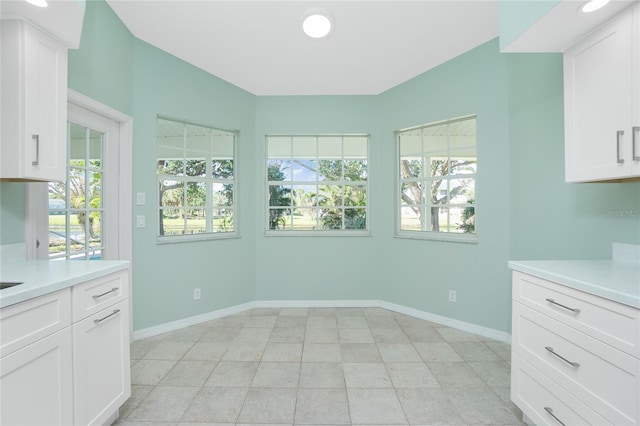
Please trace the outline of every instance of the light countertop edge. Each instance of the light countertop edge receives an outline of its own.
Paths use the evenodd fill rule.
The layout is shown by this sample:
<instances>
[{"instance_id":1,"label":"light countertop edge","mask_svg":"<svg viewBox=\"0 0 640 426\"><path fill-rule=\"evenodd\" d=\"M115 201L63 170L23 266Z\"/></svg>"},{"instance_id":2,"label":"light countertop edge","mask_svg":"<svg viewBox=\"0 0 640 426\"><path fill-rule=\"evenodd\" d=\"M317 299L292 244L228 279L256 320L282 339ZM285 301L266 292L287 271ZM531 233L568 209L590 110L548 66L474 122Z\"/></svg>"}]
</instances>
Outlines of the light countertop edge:
<instances>
[{"instance_id":1,"label":"light countertop edge","mask_svg":"<svg viewBox=\"0 0 640 426\"><path fill-rule=\"evenodd\" d=\"M629 262L624 262L608 260L580 260L558 261L543 261L509 261L508 265L510 269L543 278L571 288L589 293L619 303L640 309L640 264Z\"/></svg>"},{"instance_id":2,"label":"light countertop edge","mask_svg":"<svg viewBox=\"0 0 640 426\"><path fill-rule=\"evenodd\" d=\"M116 272L129 269L130 261L84 260L72 260L70 261L31 261L6 263L0 264L0 280L23 282L23 284L0 290L0 308L2 308L73 286L80 283Z\"/></svg>"}]
</instances>

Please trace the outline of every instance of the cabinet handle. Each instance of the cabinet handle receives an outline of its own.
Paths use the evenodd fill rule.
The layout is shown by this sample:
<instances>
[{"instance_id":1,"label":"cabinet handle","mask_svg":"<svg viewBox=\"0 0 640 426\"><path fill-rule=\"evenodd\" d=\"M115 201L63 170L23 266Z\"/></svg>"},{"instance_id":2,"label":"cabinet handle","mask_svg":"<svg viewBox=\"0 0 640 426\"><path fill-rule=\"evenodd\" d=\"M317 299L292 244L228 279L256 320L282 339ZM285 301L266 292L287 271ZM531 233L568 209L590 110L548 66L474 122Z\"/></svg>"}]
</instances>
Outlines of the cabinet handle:
<instances>
[{"instance_id":1,"label":"cabinet handle","mask_svg":"<svg viewBox=\"0 0 640 426\"><path fill-rule=\"evenodd\" d=\"M571 361L556 353L552 347L547 346L545 349L554 355L570 365L577 368L578 367L581 365L577 362Z\"/></svg>"},{"instance_id":2,"label":"cabinet handle","mask_svg":"<svg viewBox=\"0 0 640 426\"><path fill-rule=\"evenodd\" d=\"M640 161L640 155L637 154L636 147L638 142L637 140L640 133L640 126L636 126L632 127L632 157L633 161Z\"/></svg>"},{"instance_id":3,"label":"cabinet handle","mask_svg":"<svg viewBox=\"0 0 640 426\"><path fill-rule=\"evenodd\" d=\"M115 309L112 313L100 319L96 319L95 318L94 323L98 324L119 313L120 311L120 309Z\"/></svg>"},{"instance_id":4,"label":"cabinet handle","mask_svg":"<svg viewBox=\"0 0 640 426\"><path fill-rule=\"evenodd\" d=\"M103 293L96 295L91 296L95 299L97 299L104 296L108 294L116 291L120 288L117 287L115 287L110 290Z\"/></svg>"},{"instance_id":5,"label":"cabinet handle","mask_svg":"<svg viewBox=\"0 0 640 426\"><path fill-rule=\"evenodd\" d=\"M546 298L545 300L552 304L559 306L570 311L571 311L576 314L580 313L580 309L568 307L568 306L561 304L550 298Z\"/></svg>"},{"instance_id":6,"label":"cabinet handle","mask_svg":"<svg viewBox=\"0 0 640 426\"><path fill-rule=\"evenodd\" d=\"M33 136L32 134L32 139L34 139L36 144L36 157L35 161L32 161L32 165L35 166L39 165L39 136L38 134L34 134Z\"/></svg>"},{"instance_id":7,"label":"cabinet handle","mask_svg":"<svg viewBox=\"0 0 640 426\"><path fill-rule=\"evenodd\" d=\"M545 411L555 419L560 425L565 426L566 426L554 413L552 408L550 407L544 407Z\"/></svg>"}]
</instances>

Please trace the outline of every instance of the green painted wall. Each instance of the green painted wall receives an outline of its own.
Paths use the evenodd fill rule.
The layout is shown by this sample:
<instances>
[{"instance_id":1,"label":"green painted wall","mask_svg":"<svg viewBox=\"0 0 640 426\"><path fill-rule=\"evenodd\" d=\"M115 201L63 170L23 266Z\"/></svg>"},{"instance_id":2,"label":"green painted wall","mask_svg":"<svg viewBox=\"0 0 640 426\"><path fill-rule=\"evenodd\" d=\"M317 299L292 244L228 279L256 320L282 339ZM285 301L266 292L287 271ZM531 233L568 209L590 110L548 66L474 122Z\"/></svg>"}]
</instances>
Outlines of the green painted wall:
<instances>
[{"instance_id":1,"label":"green painted wall","mask_svg":"<svg viewBox=\"0 0 640 426\"><path fill-rule=\"evenodd\" d=\"M104 0L88 0L86 4L85 16L80 45L78 50L70 50L68 55L69 69L68 81L69 87L126 114L131 115L132 109L133 85L132 86L133 43L135 39L122 22Z\"/></svg>"},{"instance_id":2,"label":"green painted wall","mask_svg":"<svg viewBox=\"0 0 640 426\"><path fill-rule=\"evenodd\" d=\"M511 164L511 183L510 206L511 212L510 257L514 259L584 259L611 258L611 242L640 244L640 182L575 184L564 182L564 144L562 54L514 54L508 56L509 72L509 93Z\"/></svg>"},{"instance_id":3,"label":"green painted wall","mask_svg":"<svg viewBox=\"0 0 640 426\"><path fill-rule=\"evenodd\" d=\"M379 270L371 265L379 265L379 247L385 243L381 238L382 229L388 225L379 220L378 209L384 209L387 201L379 189L383 169L387 167L379 162L380 145L384 143L377 131L377 116L374 96L340 96L284 97L257 97L256 122L254 196L253 200L256 226L256 270L257 300L312 300L377 299L382 281L379 276ZM369 167L371 199L370 217L371 237L292 237L264 236L265 224L265 191L266 179L264 145L264 135L272 133L366 133L371 135L370 143L371 163Z\"/></svg>"},{"instance_id":4,"label":"green painted wall","mask_svg":"<svg viewBox=\"0 0 640 426\"><path fill-rule=\"evenodd\" d=\"M242 90L141 41L134 42L133 88L134 146L133 193L146 192L147 206L134 206L134 215L145 214L147 221L147 228L135 228L133 233L134 281L134 329L141 329L255 300L254 249L253 189L255 97ZM158 228L155 136L156 116L161 115L207 125L239 130L237 173L240 212L239 225L242 238L223 240L157 245L156 238ZM202 289L202 299L198 301L191 300L195 287Z\"/></svg>"},{"instance_id":5,"label":"green painted wall","mask_svg":"<svg viewBox=\"0 0 640 426\"><path fill-rule=\"evenodd\" d=\"M500 0L499 7L499 20L500 48L504 49L513 42L537 21L559 3L561 0Z\"/></svg>"},{"instance_id":6,"label":"green painted wall","mask_svg":"<svg viewBox=\"0 0 640 426\"><path fill-rule=\"evenodd\" d=\"M509 258L509 195L510 191L509 168L509 122L507 72L507 57L498 52L498 41L494 40L479 47L380 95L379 104L379 119L382 124L383 152L379 155L384 159L384 173L386 204L379 219L384 224L386 236L384 243L377 248L384 253L384 266L380 271L388 285L383 286L381 298L405 306L500 330L508 330L511 297L509 275L506 265ZM469 114L477 114L477 144L478 148L477 203L476 217L478 244L471 244L393 238L394 220L396 153L393 132L399 129ZM457 303L448 303L448 293L450 289L457 291Z\"/></svg>"},{"instance_id":7,"label":"green painted wall","mask_svg":"<svg viewBox=\"0 0 640 426\"><path fill-rule=\"evenodd\" d=\"M556 54L500 54L497 39L377 96L256 97L133 37L103 1L88 1L81 49L70 53L69 87L134 117L134 170L133 193L146 192L147 206L134 206L133 215L145 214L148 227L133 229L134 259L134 328L138 330L254 300L380 299L507 332L510 328L510 274L506 266L508 259L608 258L612 241L640 244L640 183L608 184L564 184L562 88L561 58ZM264 135L268 133L292 133L357 132L370 133L370 237L264 237ZM478 114L478 244L466 244L394 238L396 159L394 130L471 113ZM238 153L239 239L156 245L155 119L158 114L240 131ZM0 243L23 242L24 184L0 183ZM458 291L458 303L446 302L449 288ZM202 288L202 300L194 302L191 298L193 287Z\"/></svg>"},{"instance_id":8,"label":"green painted wall","mask_svg":"<svg viewBox=\"0 0 640 426\"><path fill-rule=\"evenodd\" d=\"M0 182L0 245L22 243L25 241L24 228L25 206L25 184L12 182Z\"/></svg>"}]
</instances>

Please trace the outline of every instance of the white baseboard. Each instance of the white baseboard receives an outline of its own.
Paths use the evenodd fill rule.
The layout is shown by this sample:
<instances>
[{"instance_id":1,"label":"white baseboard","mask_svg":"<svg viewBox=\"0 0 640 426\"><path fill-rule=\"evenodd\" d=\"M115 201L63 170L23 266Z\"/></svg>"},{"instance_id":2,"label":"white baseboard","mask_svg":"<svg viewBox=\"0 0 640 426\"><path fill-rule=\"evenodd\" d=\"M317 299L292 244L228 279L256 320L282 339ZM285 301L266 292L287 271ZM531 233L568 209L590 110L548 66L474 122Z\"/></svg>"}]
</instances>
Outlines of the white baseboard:
<instances>
[{"instance_id":1,"label":"white baseboard","mask_svg":"<svg viewBox=\"0 0 640 426\"><path fill-rule=\"evenodd\" d=\"M243 312L252 309L257 306L255 302L250 302L238 305L210 312L155 326L139 330L133 332L133 340L138 340L150 337L201 323Z\"/></svg>"},{"instance_id":2,"label":"white baseboard","mask_svg":"<svg viewBox=\"0 0 640 426\"><path fill-rule=\"evenodd\" d=\"M259 300L179 320L140 330L134 331L133 340L138 340L223 317L243 312L255 308L343 308L347 307L372 308L381 308L431 322L454 328L511 344L511 335L505 332L454 319L438 315L397 304L379 300Z\"/></svg>"}]
</instances>

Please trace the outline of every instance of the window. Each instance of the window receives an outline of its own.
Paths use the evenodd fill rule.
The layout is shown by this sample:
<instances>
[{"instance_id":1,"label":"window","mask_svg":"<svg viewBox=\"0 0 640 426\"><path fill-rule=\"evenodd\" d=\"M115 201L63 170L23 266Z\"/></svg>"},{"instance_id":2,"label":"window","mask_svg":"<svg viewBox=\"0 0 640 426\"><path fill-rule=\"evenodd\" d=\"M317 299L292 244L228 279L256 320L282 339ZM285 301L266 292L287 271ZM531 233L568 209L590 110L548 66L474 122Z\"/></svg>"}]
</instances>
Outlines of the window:
<instances>
[{"instance_id":1,"label":"window","mask_svg":"<svg viewBox=\"0 0 640 426\"><path fill-rule=\"evenodd\" d=\"M183 239L191 239L234 236L236 232L234 219L236 215L235 153L235 144L236 136L234 132L162 118L157 119L157 175L159 191L159 241L173 241Z\"/></svg>"},{"instance_id":2,"label":"window","mask_svg":"<svg viewBox=\"0 0 640 426\"><path fill-rule=\"evenodd\" d=\"M311 234L368 235L367 213L368 207L368 135L350 135L270 135L266 136L267 196L267 234Z\"/></svg>"},{"instance_id":3,"label":"window","mask_svg":"<svg viewBox=\"0 0 640 426\"><path fill-rule=\"evenodd\" d=\"M476 137L476 116L467 116L398 131L399 173L399 194L398 235L402 236L465 241L476 241L476 196L475 187L477 172Z\"/></svg>"},{"instance_id":4,"label":"window","mask_svg":"<svg viewBox=\"0 0 640 426\"><path fill-rule=\"evenodd\" d=\"M101 259L103 252L103 225L104 221L103 190L103 165L104 133L76 123L68 122L67 141L68 152L66 181L48 183L49 237L49 258L67 260Z\"/></svg>"}]
</instances>

